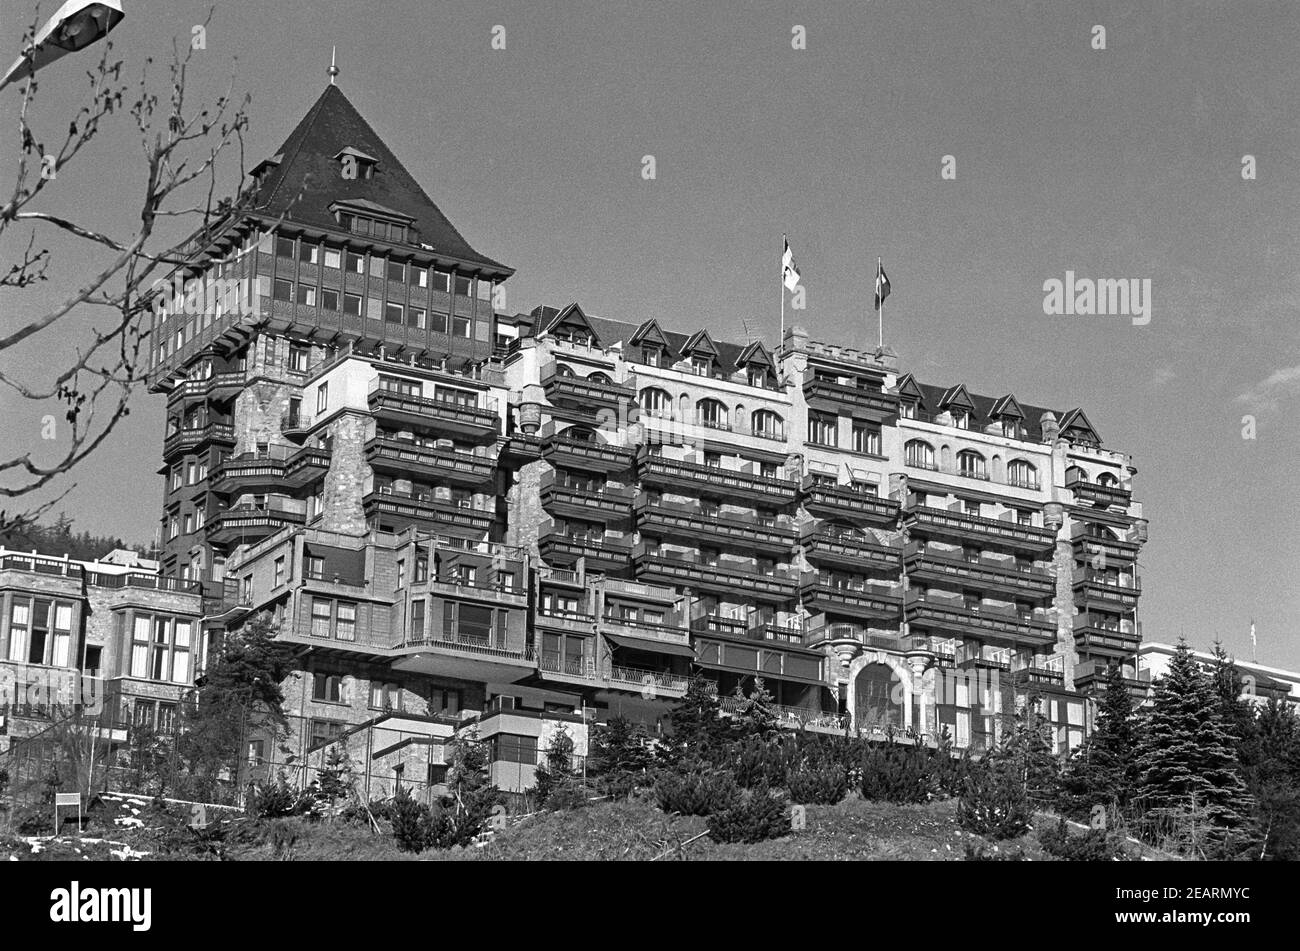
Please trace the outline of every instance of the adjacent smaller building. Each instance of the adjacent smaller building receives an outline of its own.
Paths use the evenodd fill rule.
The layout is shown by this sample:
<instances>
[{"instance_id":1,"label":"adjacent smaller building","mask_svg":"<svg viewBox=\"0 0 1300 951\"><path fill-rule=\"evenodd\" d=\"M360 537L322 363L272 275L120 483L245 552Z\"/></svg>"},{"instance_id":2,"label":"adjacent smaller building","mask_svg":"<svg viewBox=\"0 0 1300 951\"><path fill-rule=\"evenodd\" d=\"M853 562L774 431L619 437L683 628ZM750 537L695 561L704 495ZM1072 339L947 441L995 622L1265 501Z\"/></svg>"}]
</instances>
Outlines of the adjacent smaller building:
<instances>
[{"instance_id":1,"label":"adjacent smaller building","mask_svg":"<svg viewBox=\"0 0 1300 951\"><path fill-rule=\"evenodd\" d=\"M1243 697L1261 705L1272 699L1283 700L1300 706L1300 671L1291 671L1233 658L1237 671ZM1137 652L1138 677L1145 683L1151 683L1168 671L1170 661L1177 649L1175 645L1161 642L1143 642ZM1205 666L1212 667L1216 660L1211 652L1192 650L1193 656Z\"/></svg>"}]
</instances>

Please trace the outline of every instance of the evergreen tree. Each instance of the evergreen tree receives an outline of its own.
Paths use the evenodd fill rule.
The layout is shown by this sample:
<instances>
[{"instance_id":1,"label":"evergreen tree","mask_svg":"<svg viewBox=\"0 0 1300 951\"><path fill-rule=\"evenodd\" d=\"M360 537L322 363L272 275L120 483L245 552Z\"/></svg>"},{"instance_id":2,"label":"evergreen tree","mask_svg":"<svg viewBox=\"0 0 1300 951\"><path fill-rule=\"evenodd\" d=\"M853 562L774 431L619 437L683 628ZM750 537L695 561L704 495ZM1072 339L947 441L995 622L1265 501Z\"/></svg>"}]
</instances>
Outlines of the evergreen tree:
<instances>
[{"instance_id":1,"label":"evergreen tree","mask_svg":"<svg viewBox=\"0 0 1300 951\"><path fill-rule=\"evenodd\" d=\"M1232 731L1210 676L1203 672L1184 640L1180 641L1166 673L1156 681L1153 701L1145 717L1137 749L1136 768L1140 783L1140 806L1183 823L1194 822L1199 833L1192 847L1201 848L1199 832L1204 832L1206 843L1216 847L1224 845L1230 837L1240 842L1247 832L1253 804L1241 775Z\"/></svg>"},{"instance_id":2,"label":"evergreen tree","mask_svg":"<svg viewBox=\"0 0 1300 951\"><path fill-rule=\"evenodd\" d=\"M601 793L616 798L624 798L629 795L639 779L644 776L650 764L651 756L644 728L620 714L610 718L608 722L594 731L591 740L591 753L587 760L588 776L595 778Z\"/></svg>"},{"instance_id":3,"label":"evergreen tree","mask_svg":"<svg viewBox=\"0 0 1300 951\"><path fill-rule=\"evenodd\" d=\"M1245 761L1244 757L1255 742L1256 721L1253 703L1245 696L1254 692L1247 686L1243 692L1243 684L1250 684L1250 679L1242 676L1233 659L1226 652L1220 642L1216 641L1213 648L1214 660L1211 676L1216 699L1223 713L1226 724L1234 740L1243 766Z\"/></svg>"},{"instance_id":4,"label":"evergreen tree","mask_svg":"<svg viewBox=\"0 0 1300 951\"><path fill-rule=\"evenodd\" d=\"M1255 856L1263 859L1300 860L1300 717L1288 702L1271 699L1259 710L1252 742L1243 756L1243 768L1248 788L1256 802L1256 821L1262 841Z\"/></svg>"},{"instance_id":5,"label":"evergreen tree","mask_svg":"<svg viewBox=\"0 0 1300 951\"><path fill-rule=\"evenodd\" d=\"M345 748L340 744L334 744L327 752L324 764L319 771L317 779L317 789L327 808L330 815L335 815L340 800L350 800L355 794L355 781L352 762Z\"/></svg>"},{"instance_id":6,"label":"evergreen tree","mask_svg":"<svg viewBox=\"0 0 1300 951\"><path fill-rule=\"evenodd\" d=\"M1113 664L1108 668L1092 734L1072 754L1064 770L1058 804L1062 811L1073 816L1090 814L1092 808L1098 804L1126 815L1134 792L1136 731L1133 701L1118 664Z\"/></svg>"},{"instance_id":7,"label":"evergreen tree","mask_svg":"<svg viewBox=\"0 0 1300 951\"><path fill-rule=\"evenodd\" d=\"M735 689L735 697L739 700L735 714L731 718L731 731L739 736L756 736L767 739L777 731L777 718L774 698L767 690L761 678L755 678L751 692L745 696L739 683Z\"/></svg>"},{"instance_id":8,"label":"evergreen tree","mask_svg":"<svg viewBox=\"0 0 1300 951\"><path fill-rule=\"evenodd\" d=\"M669 715L670 732L658 749L659 757L666 766L677 767L687 762L711 764L721 757L727 738L728 727L720 715L721 708L714 687L698 673L691 680L683 697L675 703Z\"/></svg>"},{"instance_id":9,"label":"evergreen tree","mask_svg":"<svg viewBox=\"0 0 1300 951\"><path fill-rule=\"evenodd\" d=\"M573 766L574 741L565 728L561 727L554 735L546 751L544 762L538 765L535 775L536 784L533 790L540 807L563 808L574 803L579 798L585 801L585 797L579 788L579 778Z\"/></svg>"},{"instance_id":10,"label":"evergreen tree","mask_svg":"<svg viewBox=\"0 0 1300 951\"><path fill-rule=\"evenodd\" d=\"M258 617L239 631L228 634L208 664L193 702L182 705L178 752L186 767L190 798L218 796L223 781L240 787L239 774L243 762L245 744L256 738L279 742L287 735L287 718L283 710L284 695L281 684L293 670L292 649L275 639L275 627L264 617Z\"/></svg>"},{"instance_id":11,"label":"evergreen tree","mask_svg":"<svg viewBox=\"0 0 1300 951\"><path fill-rule=\"evenodd\" d=\"M1059 762L1052 750L1051 724L1041 711L1042 697L1031 694L1020 709L1011 717L998 748L989 757L1016 778L1028 799L1037 802L1048 802L1054 800L1059 776Z\"/></svg>"}]
</instances>

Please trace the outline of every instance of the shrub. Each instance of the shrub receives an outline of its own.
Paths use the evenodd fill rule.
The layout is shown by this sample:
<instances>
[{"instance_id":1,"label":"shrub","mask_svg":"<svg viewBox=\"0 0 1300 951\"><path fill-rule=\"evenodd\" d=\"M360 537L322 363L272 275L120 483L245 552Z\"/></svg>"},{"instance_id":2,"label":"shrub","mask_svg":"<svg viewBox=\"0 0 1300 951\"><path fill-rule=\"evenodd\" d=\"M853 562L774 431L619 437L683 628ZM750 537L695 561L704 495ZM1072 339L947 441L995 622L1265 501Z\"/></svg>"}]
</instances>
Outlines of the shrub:
<instances>
[{"instance_id":1,"label":"shrub","mask_svg":"<svg viewBox=\"0 0 1300 951\"><path fill-rule=\"evenodd\" d=\"M1023 787L1010 770L981 764L971 770L959 801L958 814L959 822L964 830L996 839L1014 838L1025 833L1031 826L1032 811Z\"/></svg>"},{"instance_id":2,"label":"shrub","mask_svg":"<svg viewBox=\"0 0 1300 951\"><path fill-rule=\"evenodd\" d=\"M751 843L779 837L788 833L790 829L790 821L786 813L786 804L783 798L772 793L765 784L760 784L747 791L734 790L728 802L720 809L708 817L708 830L710 838L717 842Z\"/></svg>"},{"instance_id":3,"label":"shrub","mask_svg":"<svg viewBox=\"0 0 1300 951\"><path fill-rule=\"evenodd\" d=\"M1110 861L1127 857L1125 851L1117 838L1100 829L1091 830L1081 835L1071 836L1065 819L1061 818L1056 825L1039 831L1038 839L1043 849L1050 854L1069 861Z\"/></svg>"},{"instance_id":4,"label":"shrub","mask_svg":"<svg viewBox=\"0 0 1300 951\"><path fill-rule=\"evenodd\" d=\"M848 775L845 769L836 763L825 766L790 770L787 776L786 783L792 802L802 804L835 805L841 801L848 792Z\"/></svg>"},{"instance_id":5,"label":"shrub","mask_svg":"<svg viewBox=\"0 0 1300 951\"><path fill-rule=\"evenodd\" d=\"M794 748L783 742L785 738L765 739L757 734L744 737L732 745L728 759L728 767L736 779L737 785L743 788L753 788L761 784L778 787L784 783L787 773L796 755Z\"/></svg>"},{"instance_id":6,"label":"shrub","mask_svg":"<svg viewBox=\"0 0 1300 951\"><path fill-rule=\"evenodd\" d=\"M965 847L964 861L1030 861L1022 847L1013 851L989 851L983 844L976 847L968 842Z\"/></svg>"},{"instance_id":7,"label":"shrub","mask_svg":"<svg viewBox=\"0 0 1300 951\"><path fill-rule=\"evenodd\" d=\"M315 797L312 793L299 791L288 785L284 778L280 777L277 781L254 784L249 803L249 813L256 818L278 818L309 814L315 805Z\"/></svg>"},{"instance_id":8,"label":"shrub","mask_svg":"<svg viewBox=\"0 0 1300 951\"><path fill-rule=\"evenodd\" d=\"M437 836L437 825L428 806L410 796L409 792L404 788L400 788L392 801L389 813L394 838L399 848L407 852L418 853L431 846Z\"/></svg>"},{"instance_id":9,"label":"shrub","mask_svg":"<svg viewBox=\"0 0 1300 951\"><path fill-rule=\"evenodd\" d=\"M662 770L656 778L654 791L658 806L664 813L675 813L685 816L707 816L730 805L739 792L733 776L729 771L703 771L680 774Z\"/></svg>"},{"instance_id":10,"label":"shrub","mask_svg":"<svg viewBox=\"0 0 1300 951\"><path fill-rule=\"evenodd\" d=\"M865 750L862 760L862 794L865 799L902 804L927 802L932 797L937 785L935 780L933 762L927 754L913 747L897 745L892 740L884 744L872 744Z\"/></svg>"}]
</instances>

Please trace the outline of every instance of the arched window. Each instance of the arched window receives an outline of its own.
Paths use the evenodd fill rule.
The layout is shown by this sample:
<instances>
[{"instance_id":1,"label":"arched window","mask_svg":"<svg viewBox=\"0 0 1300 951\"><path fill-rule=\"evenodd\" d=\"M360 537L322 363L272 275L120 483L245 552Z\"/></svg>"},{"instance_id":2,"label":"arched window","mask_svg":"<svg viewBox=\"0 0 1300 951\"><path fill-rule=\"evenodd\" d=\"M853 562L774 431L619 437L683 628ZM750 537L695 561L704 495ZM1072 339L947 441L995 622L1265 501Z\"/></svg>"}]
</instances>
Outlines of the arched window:
<instances>
[{"instance_id":1,"label":"arched window","mask_svg":"<svg viewBox=\"0 0 1300 951\"><path fill-rule=\"evenodd\" d=\"M984 480L988 478L984 457L977 452L970 450L963 450L957 454L958 466L959 473L965 477Z\"/></svg>"},{"instance_id":2,"label":"arched window","mask_svg":"<svg viewBox=\"0 0 1300 951\"><path fill-rule=\"evenodd\" d=\"M1086 471L1078 466L1071 466L1066 469L1065 478L1067 486L1074 482L1088 482L1089 480Z\"/></svg>"},{"instance_id":3,"label":"arched window","mask_svg":"<svg viewBox=\"0 0 1300 951\"><path fill-rule=\"evenodd\" d=\"M671 419L673 415L673 399L670 393L662 389L654 387L648 387L640 393L640 406L642 411L650 417L664 419Z\"/></svg>"},{"instance_id":4,"label":"arched window","mask_svg":"<svg viewBox=\"0 0 1300 951\"><path fill-rule=\"evenodd\" d=\"M564 364L557 364L555 373L559 377L568 378L572 378L574 375L572 368Z\"/></svg>"},{"instance_id":5,"label":"arched window","mask_svg":"<svg viewBox=\"0 0 1300 951\"><path fill-rule=\"evenodd\" d=\"M936 468L933 448L926 442L914 439L907 442L905 448L906 465L931 470Z\"/></svg>"},{"instance_id":6,"label":"arched window","mask_svg":"<svg viewBox=\"0 0 1300 951\"><path fill-rule=\"evenodd\" d=\"M765 409L761 409L754 412L752 416L752 430L755 435L773 439L784 439L784 425L781 416L773 411Z\"/></svg>"},{"instance_id":7,"label":"arched window","mask_svg":"<svg viewBox=\"0 0 1300 951\"><path fill-rule=\"evenodd\" d=\"M699 401L696 405L696 418L699 425L716 429L729 429L728 411L725 405L718 400L706 398Z\"/></svg>"},{"instance_id":8,"label":"arched window","mask_svg":"<svg viewBox=\"0 0 1300 951\"><path fill-rule=\"evenodd\" d=\"M1036 468L1026 460L1019 459L1011 462L1007 468L1007 481L1009 485L1025 488L1036 489L1040 487Z\"/></svg>"},{"instance_id":9,"label":"arched window","mask_svg":"<svg viewBox=\"0 0 1300 951\"><path fill-rule=\"evenodd\" d=\"M1104 486L1118 486L1119 482L1118 478L1113 473L1107 472L1102 472L1097 479L1097 484Z\"/></svg>"},{"instance_id":10,"label":"arched window","mask_svg":"<svg viewBox=\"0 0 1300 951\"><path fill-rule=\"evenodd\" d=\"M596 372L589 375L587 379L589 382L601 385L612 385L613 381L608 375L602 372Z\"/></svg>"}]
</instances>

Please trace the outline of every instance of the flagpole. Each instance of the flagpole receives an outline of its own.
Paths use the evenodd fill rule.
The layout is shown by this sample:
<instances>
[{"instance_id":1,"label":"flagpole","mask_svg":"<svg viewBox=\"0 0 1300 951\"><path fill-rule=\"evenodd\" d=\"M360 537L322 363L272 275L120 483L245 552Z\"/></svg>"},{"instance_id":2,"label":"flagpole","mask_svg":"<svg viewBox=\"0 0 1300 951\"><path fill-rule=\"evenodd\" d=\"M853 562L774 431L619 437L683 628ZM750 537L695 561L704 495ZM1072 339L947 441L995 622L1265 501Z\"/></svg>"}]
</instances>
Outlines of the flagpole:
<instances>
[{"instance_id":1,"label":"flagpole","mask_svg":"<svg viewBox=\"0 0 1300 951\"><path fill-rule=\"evenodd\" d=\"M878 309L879 313L878 348L883 351L883 296L880 301ZM880 285L880 277L882 269L882 259L878 255L878 265L876 286L878 290L884 290Z\"/></svg>"},{"instance_id":2,"label":"flagpole","mask_svg":"<svg viewBox=\"0 0 1300 951\"><path fill-rule=\"evenodd\" d=\"M779 276L779 283L781 306L780 332L778 342L778 352L783 354L784 342L784 303L785 297L784 268L784 262ZM782 260L784 260L785 249L788 243L788 235L783 233L783 243Z\"/></svg>"}]
</instances>

